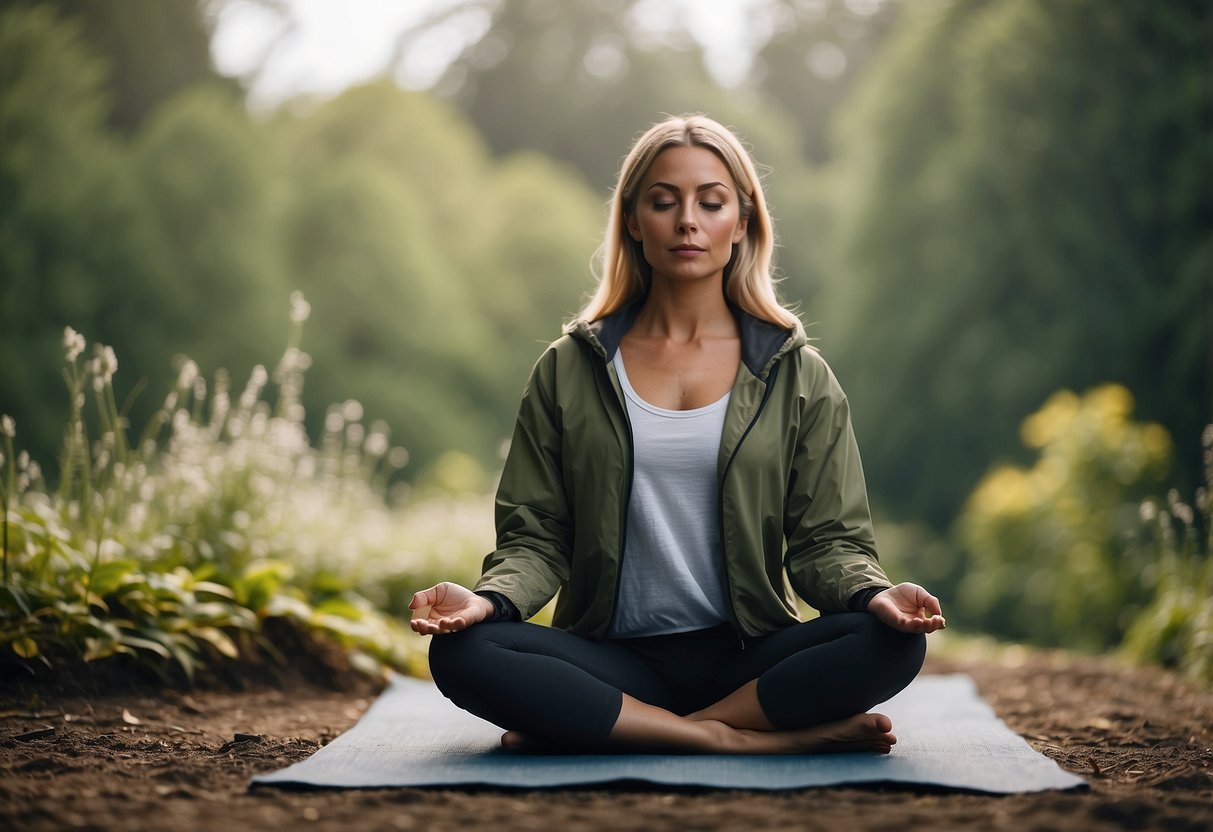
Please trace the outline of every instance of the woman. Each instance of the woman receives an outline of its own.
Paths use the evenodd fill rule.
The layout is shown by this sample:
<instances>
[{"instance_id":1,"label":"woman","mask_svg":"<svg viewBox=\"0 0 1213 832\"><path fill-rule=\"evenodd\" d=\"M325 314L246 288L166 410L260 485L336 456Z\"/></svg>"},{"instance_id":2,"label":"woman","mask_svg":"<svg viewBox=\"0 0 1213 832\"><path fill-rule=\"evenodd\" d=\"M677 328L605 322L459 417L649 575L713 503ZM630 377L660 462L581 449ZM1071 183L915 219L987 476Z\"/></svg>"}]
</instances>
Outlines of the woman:
<instances>
[{"instance_id":1,"label":"woman","mask_svg":"<svg viewBox=\"0 0 1213 832\"><path fill-rule=\"evenodd\" d=\"M747 753L887 751L896 740L888 717L865 712L909 684L923 664L926 634L945 626L938 600L914 583L892 586L877 561L865 487L846 398L794 315L778 304L770 272L774 235L754 164L733 133L708 118L692 116L665 120L642 134L623 163L605 236L603 273L595 297L538 360L525 391L497 498L497 542L473 591L449 582L418 592L410 604L415 632L432 635L431 670L438 686L454 703L504 728L503 745ZM559 591L553 629L524 623ZM800 623L789 589L824 614Z\"/></svg>"}]
</instances>

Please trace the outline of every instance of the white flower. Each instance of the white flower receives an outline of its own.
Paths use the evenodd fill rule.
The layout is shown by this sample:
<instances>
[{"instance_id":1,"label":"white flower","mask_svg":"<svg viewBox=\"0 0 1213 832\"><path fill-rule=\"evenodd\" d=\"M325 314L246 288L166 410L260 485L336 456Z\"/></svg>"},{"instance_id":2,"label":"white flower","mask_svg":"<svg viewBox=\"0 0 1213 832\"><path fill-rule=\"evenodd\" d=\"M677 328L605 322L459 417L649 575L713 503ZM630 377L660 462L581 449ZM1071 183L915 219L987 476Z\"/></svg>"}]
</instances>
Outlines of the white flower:
<instances>
[{"instance_id":1,"label":"white flower","mask_svg":"<svg viewBox=\"0 0 1213 832\"><path fill-rule=\"evenodd\" d=\"M0 417L0 433L10 438L15 437L15 421L8 415L6 414Z\"/></svg>"},{"instance_id":2,"label":"white flower","mask_svg":"<svg viewBox=\"0 0 1213 832\"><path fill-rule=\"evenodd\" d=\"M186 359L182 364L179 374L177 384L178 388L184 390L191 388L199 374L198 366L193 360Z\"/></svg>"},{"instance_id":3,"label":"white flower","mask_svg":"<svg viewBox=\"0 0 1213 832\"><path fill-rule=\"evenodd\" d=\"M84 337L69 326L65 328L63 344L66 351L66 360L70 362L74 361L84 351L86 344Z\"/></svg>"},{"instance_id":4,"label":"white flower","mask_svg":"<svg viewBox=\"0 0 1213 832\"><path fill-rule=\"evenodd\" d=\"M104 347L101 353L102 363L102 372L105 378L106 382L109 382L118 369L118 362L114 350L109 345Z\"/></svg>"},{"instance_id":5,"label":"white flower","mask_svg":"<svg viewBox=\"0 0 1213 832\"><path fill-rule=\"evenodd\" d=\"M377 458L381 457L388 452L388 439L385 433L379 431L375 431L368 434L365 444L365 450L368 455Z\"/></svg>"},{"instance_id":6,"label":"white flower","mask_svg":"<svg viewBox=\"0 0 1213 832\"><path fill-rule=\"evenodd\" d=\"M293 291L290 296L291 311L290 312L290 318L293 323L300 324L306 321L310 315L311 308L309 303L305 299L303 293L299 291Z\"/></svg>"},{"instance_id":7,"label":"white flower","mask_svg":"<svg viewBox=\"0 0 1213 832\"><path fill-rule=\"evenodd\" d=\"M406 448L398 446L392 448L389 454L388 459L389 465L395 468L403 468L409 463L409 453Z\"/></svg>"},{"instance_id":8,"label":"white flower","mask_svg":"<svg viewBox=\"0 0 1213 832\"><path fill-rule=\"evenodd\" d=\"M111 347L99 344L94 344L94 359L89 362L88 370L93 374L93 387L96 392L101 392L111 381L118 368L118 363L115 353Z\"/></svg>"}]
</instances>

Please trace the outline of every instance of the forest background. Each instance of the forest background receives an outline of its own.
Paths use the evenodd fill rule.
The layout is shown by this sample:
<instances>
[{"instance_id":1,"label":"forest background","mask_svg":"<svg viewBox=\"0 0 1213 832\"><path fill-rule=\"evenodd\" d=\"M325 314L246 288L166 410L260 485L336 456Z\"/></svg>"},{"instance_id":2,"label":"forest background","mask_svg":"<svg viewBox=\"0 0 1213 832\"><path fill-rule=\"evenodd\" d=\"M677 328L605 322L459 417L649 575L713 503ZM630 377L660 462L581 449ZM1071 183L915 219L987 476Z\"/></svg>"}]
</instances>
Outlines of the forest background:
<instances>
[{"instance_id":1,"label":"forest background","mask_svg":"<svg viewBox=\"0 0 1213 832\"><path fill-rule=\"evenodd\" d=\"M293 616L350 645L360 658L409 665L418 649L398 627L408 590L433 577L470 577L492 543L490 494L530 365L586 296L614 173L632 137L663 114L702 111L739 130L761 163L779 237L780 287L848 391L890 575L930 585L963 630L1095 650L1117 647L1213 679L1213 564L1208 549L1213 410L1213 3L1134 0L749 0L744 18L755 59L745 75L722 85L689 28L645 28L646 0L462 0L437 7L400 34L380 78L327 97L299 96L272 108L249 106L251 79L219 75L209 49L219 19L241 0L3 0L0 4L0 411L3 421L4 575L0 637L7 660L154 654L191 669L214 653L234 658L267 618ZM395 81L410 53L463 32L445 69L420 90ZM290 3L253 3L290 25Z\"/></svg>"}]
</instances>

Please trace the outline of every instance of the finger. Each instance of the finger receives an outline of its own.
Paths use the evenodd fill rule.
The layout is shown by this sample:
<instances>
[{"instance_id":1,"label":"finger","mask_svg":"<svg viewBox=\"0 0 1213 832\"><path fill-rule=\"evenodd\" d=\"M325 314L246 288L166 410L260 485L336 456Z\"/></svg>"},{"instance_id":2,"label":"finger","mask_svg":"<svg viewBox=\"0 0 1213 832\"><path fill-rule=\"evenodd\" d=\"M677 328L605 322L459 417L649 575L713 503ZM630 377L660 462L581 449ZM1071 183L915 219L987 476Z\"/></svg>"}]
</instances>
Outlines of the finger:
<instances>
[{"instance_id":1,"label":"finger","mask_svg":"<svg viewBox=\"0 0 1213 832\"><path fill-rule=\"evenodd\" d=\"M437 587L433 587L416 592L409 604L409 608L414 610L424 606L429 606L433 604L433 598L431 597Z\"/></svg>"},{"instance_id":2,"label":"finger","mask_svg":"<svg viewBox=\"0 0 1213 832\"><path fill-rule=\"evenodd\" d=\"M427 635L432 633L432 627L431 623L425 620L414 620L409 622L411 629L421 635Z\"/></svg>"}]
</instances>

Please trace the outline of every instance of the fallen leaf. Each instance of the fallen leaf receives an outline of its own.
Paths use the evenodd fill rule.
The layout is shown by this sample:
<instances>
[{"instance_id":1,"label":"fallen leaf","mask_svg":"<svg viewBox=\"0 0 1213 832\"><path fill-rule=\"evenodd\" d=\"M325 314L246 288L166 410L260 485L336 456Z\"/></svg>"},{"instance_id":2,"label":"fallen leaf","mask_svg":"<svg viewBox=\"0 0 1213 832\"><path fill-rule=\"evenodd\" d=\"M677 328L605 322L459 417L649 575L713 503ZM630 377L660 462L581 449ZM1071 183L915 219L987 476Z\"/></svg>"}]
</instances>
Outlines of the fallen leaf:
<instances>
[{"instance_id":1,"label":"fallen leaf","mask_svg":"<svg viewBox=\"0 0 1213 832\"><path fill-rule=\"evenodd\" d=\"M122 721L130 725L141 725L143 721L131 714L129 710L124 708L122 716Z\"/></svg>"},{"instance_id":2,"label":"fallen leaf","mask_svg":"<svg viewBox=\"0 0 1213 832\"><path fill-rule=\"evenodd\" d=\"M49 737L55 735L55 729L52 727L47 727L42 729L38 729L18 735L13 738L17 741L26 742Z\"/></svg>"},{"instance_id":3,"label":"fallen leaf","mask_svg":"<svg viewBox=\"0 0 1213 832\"><path fill-rule=\"evenodd\" d=\"M204 710L194 699L187 694L180 697L179 704L181 708L187 712L198 715L203 714Z\"/></svg>"}]
</instances>

